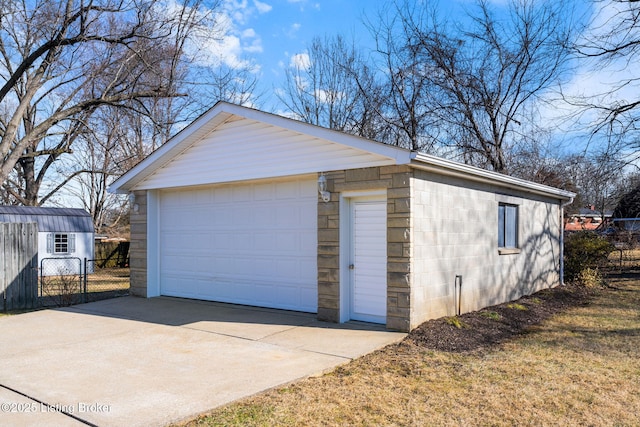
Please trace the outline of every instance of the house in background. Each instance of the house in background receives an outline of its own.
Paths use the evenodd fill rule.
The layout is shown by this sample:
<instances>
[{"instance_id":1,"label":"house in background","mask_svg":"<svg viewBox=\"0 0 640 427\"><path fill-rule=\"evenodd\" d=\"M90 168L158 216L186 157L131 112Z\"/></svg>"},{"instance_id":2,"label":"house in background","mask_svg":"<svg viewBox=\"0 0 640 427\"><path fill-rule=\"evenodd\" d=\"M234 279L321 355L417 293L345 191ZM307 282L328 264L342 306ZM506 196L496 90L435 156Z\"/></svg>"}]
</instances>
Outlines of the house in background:
<instances>
[{"instance_id":1,"label":"house in background","mask_svg":"<svg viewBox=\"0 0 640 427\"><path fill-rule=\"evenodd\" d=\"M569 215L565 225L565 231L574 231L589 230L604 229L611 224L612 213L611 211L603 213L595 209L595 206L592 205L587 207L581 208L575 213Z\"/></svg>"},{"instance_id":2,"label":"house in background","mask_svg":"<svg viewBox=\"0 0 640 427\"><path fill-rule=\"evenodd\" d=\"M94 259L94 228L91 216L85 211L81 209L19 206L0 206L0 222L27 223L37 223L38 229L38 268L43 268L39 273L45 275L58 275L61 271L78 274L78 266L83 266L85 258ZM57 261L48 261L56 258L62 259L74 258L70 262Z\"/></svg>"},{"instance_id":3,"label":"house in background","mask_svg":"<svg viewBox=\"0 0 640 427\"><path fill-rule=\"evenodd\" d=\"M382 323L390 329L408 331L429 319L470 311L517 298L561 283L563 207L575 197L572 193L244 107L220 102L112 184L109 191L133 195L131 222L131 294L147 297L165 295L318 313L318 319L339 322L354 320Z\"/></svg>"}]
</instances>

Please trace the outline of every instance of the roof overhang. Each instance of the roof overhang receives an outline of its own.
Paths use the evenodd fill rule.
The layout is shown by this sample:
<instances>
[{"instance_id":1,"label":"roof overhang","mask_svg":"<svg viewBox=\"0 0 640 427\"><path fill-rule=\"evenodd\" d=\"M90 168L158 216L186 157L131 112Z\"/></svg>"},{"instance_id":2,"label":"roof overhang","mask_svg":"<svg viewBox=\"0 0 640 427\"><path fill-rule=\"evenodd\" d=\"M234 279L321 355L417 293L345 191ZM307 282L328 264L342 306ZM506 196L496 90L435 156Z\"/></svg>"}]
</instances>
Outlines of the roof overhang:
<instances>
[{"instance_id":1,"label":"roof overhang","mask_svg":"<svg viewBox=\"0 0 640 427\"><path fill-rule=\"evenodd\" d=\"M412 155L411 167L440 174L493 185L508 189L521 191L526 193L549 197L563 201L572 201L576 194L572 192L517 178L460 163L429 155L422 153L414 152Z\"/></svg>"},{"instance_id":2,"label":"roof overhang","mask_svg":"<svg viewBox=\"0 0 640 427\"><path fill-rule=\"evenodd\" d=\"M196 144L211 136L218 127L224 127L225 123L239 119L247 119L283 129L323 141L329 144L337 144L355 151L373 154L385 164L408 165L414 168L473 181L485 183L504 188L552 198L569 203L574 199L575 193L509 176L429 155L373 141L360 137L321 127L273 114L225 102L219 102L152 153L137 165L117 179L109 188L110 192L124 194L145 187L143 182ZM316 171L312 170L299 171L296 173L305 173L320 172L325 169L320 168Z\"/></svg>"}]
</instances>

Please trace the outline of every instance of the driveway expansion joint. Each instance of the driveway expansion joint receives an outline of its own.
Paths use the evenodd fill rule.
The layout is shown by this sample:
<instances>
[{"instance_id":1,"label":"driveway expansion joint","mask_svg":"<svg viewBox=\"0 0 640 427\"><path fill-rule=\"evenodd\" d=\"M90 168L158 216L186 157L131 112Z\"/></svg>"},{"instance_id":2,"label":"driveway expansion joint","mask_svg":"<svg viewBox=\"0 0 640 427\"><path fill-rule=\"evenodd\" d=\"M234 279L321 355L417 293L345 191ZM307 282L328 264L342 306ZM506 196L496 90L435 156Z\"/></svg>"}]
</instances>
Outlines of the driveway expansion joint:
<instances>
[{"instance_id":1,"label":"driveway expansion joint","mask_svg":"<svg viewBox=\"0 0 640 427\"><path fill-rule=\"evenodd\" d=\"M99 426L81 418L64 410L62 410L56 406L45 402L27 394L19 391L15 389L0 383L0 387L5 389L13 393L17 394L26 398L38 404L42 407L45 407L68 417L86 425L93 427L99 427Z\"/></svg>"}]
</instances>

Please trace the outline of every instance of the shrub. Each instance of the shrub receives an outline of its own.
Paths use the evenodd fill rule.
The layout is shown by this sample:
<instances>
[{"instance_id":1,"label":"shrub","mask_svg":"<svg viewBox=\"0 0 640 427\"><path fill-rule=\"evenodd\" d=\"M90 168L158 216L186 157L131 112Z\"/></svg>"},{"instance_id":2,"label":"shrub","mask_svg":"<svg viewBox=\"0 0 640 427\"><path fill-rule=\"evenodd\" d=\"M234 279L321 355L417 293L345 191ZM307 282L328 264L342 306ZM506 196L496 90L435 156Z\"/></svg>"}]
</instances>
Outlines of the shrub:
<instances>
[{"instance_id":1,"label":"shrub","mask_svg":"<svg viewBox=\"0 0 640 427\"><path fill-rule=\"evenodd\" d=\"M602 287L604 284L604 280L599 270L589 268L585 268L579 273L577 278L580 283L584 286L588 288L593 288Z\"/></svg>"},{"instance_id":2,"label":"shrub","mask_svg":"<svg viewBox=\"0 0 640 427\"><path fill-rule=\"evenodd\" d=\"M582 231L566 236L564 244L564 277L566 281L574 281L579 280L582 271L588 269L597 270L606 264L609 255L614 249L613 244L603 237L591 231Z\"/></svg>"}]
</instances>

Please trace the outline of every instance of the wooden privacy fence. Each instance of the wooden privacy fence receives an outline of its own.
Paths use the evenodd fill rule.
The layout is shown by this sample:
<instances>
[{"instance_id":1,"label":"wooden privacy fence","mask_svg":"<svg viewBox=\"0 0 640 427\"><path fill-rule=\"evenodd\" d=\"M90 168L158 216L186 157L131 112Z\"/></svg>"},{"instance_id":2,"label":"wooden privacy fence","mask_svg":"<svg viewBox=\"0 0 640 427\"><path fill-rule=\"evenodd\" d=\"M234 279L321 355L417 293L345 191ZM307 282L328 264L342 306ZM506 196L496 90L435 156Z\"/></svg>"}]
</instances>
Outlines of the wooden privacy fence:
<instances>
[{"instance_id":1,"label":"wooden privacy fence","mask_svg":"<svg viewBox=\"0 0 640 427\"><path fill-rule=\"evenodd\" d=\"M38 304L38 240L38 231L36 223L0 223L0 307L3 311L36 308Z\"/></svg>"}]
</instances>

